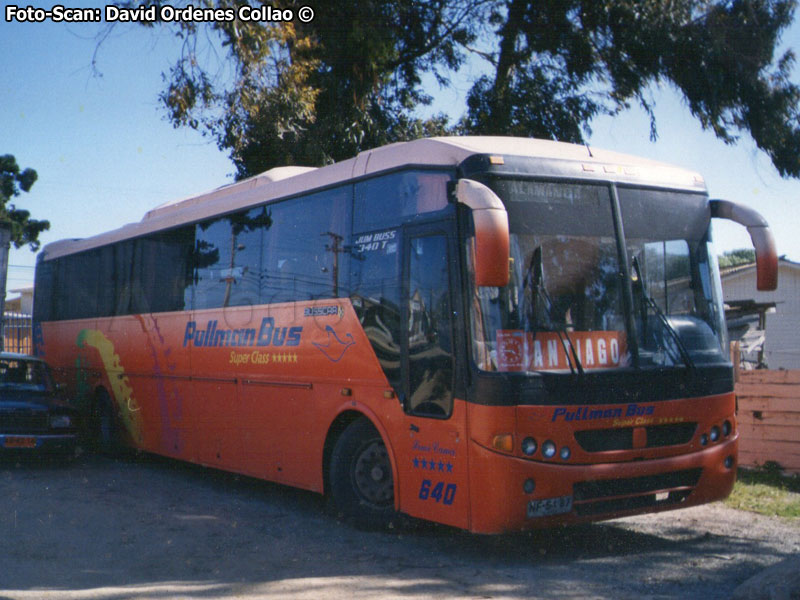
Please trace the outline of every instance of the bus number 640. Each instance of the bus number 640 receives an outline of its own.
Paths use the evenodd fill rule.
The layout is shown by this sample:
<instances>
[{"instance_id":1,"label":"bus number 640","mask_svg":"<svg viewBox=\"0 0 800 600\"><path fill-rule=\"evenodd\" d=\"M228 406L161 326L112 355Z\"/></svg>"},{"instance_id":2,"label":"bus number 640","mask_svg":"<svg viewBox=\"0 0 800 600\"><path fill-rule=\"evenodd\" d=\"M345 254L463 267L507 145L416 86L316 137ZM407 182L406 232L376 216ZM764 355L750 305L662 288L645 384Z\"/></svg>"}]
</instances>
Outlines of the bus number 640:
<instances>
[{"instance_id":1,"label":"bus number 640","mask_svg":"<svg viewBox=\"0 0 800 600\"><path fill-rule=\"evenodd\" d=\"M433 499L437 502L441 502L445 505L452 505L456 493L457 485L453 483L448 484L445 486L444 482L439 482L434 485L431 480L426 479L422 481L418 499L424 500Z\"/></svg>"}]
</instances>

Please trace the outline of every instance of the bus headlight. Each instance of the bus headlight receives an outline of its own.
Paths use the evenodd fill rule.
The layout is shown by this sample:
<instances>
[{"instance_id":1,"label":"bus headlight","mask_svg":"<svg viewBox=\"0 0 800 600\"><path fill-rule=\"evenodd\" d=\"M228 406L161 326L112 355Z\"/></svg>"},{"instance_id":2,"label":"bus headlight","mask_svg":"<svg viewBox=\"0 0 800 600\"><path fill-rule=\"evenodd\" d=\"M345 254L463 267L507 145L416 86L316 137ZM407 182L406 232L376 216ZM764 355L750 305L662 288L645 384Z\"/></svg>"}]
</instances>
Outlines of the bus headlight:
<instances>
[{"instance_id":1,"label":"bus headlight","mask_svg":"<svg viewBox=\"0 0 800 600\"><path fill-rule=\"evenodd\" d=\"M553 458L556 454L557 449L555 443L549 440L547 440L542 447L542 452L544 457L550 459L548 458Z\"/></svg>"},{"instance_id":2,"label":"bus headlight","mask_svg":"<svg viewBox=\"0 0 800 600\"><path fill-rule=\"evenodd\" d=\"M710 433L710 441L715 442L719 439L720 435L720 428L716 425L711 428Z\"/></svg>"},{"instance_id":3,"label":"bus headlight","mask_svg":"<svg viewBox=\"0 0 800 600\"><path fill-rule=\"evenodd\" d=\"M535 439L531 437L526 437L522 442L521 448L523 453L527 456L533 455L536 451L538 447L537 443Z\"/></svg>"},{"instance_id":4,"label":"bus headlight","mask_svg":"<svg viewBox=\"0 0 800 600\"><path fill-rule=\"evenodd\" d=\"M567 460L569 459L571 455L571 451L569 447L565 446L561 448L559 455L562 460Z\"/></svg>"}]
</instances>

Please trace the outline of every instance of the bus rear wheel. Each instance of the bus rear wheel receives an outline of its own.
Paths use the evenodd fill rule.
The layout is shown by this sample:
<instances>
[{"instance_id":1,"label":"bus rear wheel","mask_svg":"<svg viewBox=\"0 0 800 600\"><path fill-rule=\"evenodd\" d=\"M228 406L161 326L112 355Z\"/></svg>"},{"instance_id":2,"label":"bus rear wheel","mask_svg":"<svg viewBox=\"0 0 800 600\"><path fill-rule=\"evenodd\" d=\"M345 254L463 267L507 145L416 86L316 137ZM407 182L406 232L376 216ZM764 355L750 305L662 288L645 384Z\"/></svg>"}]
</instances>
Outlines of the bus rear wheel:
<instances>
[{"instance_id":1,"label":"bus rear wheel","mask_svg":"<svg viewBox=\"0 0 800 600\"><path fill-rule=\"evenodd\" d=\"M93 435L95 446L100 453L110 456L114 456L120 452L121 446L119 439L119 426L117 418L115 416L114 406L110 397L103 389L97 393L93 407Z\"/></svg>"},{"instance_id":2,"label":"bus rear wheel","mask_svg":"<svg viewBox=\"0 0 800 600\"><path fill-rule=\"evenodd\" d=\"M387 449L379 433L367 418L360 418L347 427L336 442L331 456L330 477L331 505L336 513L355 525L371 529L388 527L396 515L394 508L394 485L391 464Z\"/></svg>"}]
</instances>

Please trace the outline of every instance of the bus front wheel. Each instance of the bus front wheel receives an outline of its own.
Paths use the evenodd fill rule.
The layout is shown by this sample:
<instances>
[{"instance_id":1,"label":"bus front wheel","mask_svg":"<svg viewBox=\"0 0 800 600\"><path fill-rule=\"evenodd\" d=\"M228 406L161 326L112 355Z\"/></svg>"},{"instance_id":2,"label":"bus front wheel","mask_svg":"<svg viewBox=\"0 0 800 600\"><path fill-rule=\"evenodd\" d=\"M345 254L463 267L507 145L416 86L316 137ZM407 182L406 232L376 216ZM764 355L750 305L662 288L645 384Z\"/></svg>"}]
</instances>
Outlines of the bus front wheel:
<instances>
[{"instance_id":1,"label":"bus front wheel","mask_svg":"<svg viewBox=\"0 0 800 600\"><path fill-rule=\"evenodd\" d=\"M387 449L379 433L367 418L360 418L347 427L336 442L331 456L330 471L330 486L332 507L336 513L352 523L367 528L383 528L390 525L395 515L394 504L394 485L391 464Z\"/></svg>"}]
</instances>

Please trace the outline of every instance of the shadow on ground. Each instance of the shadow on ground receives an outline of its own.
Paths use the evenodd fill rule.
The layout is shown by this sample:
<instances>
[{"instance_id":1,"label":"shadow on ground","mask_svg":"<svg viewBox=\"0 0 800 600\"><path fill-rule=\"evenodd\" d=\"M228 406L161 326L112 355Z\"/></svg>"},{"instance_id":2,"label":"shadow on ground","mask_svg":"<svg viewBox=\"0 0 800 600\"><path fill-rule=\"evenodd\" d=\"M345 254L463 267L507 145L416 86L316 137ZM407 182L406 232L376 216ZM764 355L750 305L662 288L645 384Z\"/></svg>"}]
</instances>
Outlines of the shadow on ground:
<instances>
[{"instance_id":1,"label":"shadow on ground","mask_svg":"<svg viewBox=\"0 0 800 600\"><path fill-rule=\"evenodd\" d=\"M387 532L363 532L336 521L319 495L147 455L131 455L117 460L85 454L69 465L33 461L0 463L0 534L5 546L0 558L0 597L152 598L173 597L214 598L237 595L243 597L412 597L563 598L688 597L720 598L729 596L737 584L758 571L765 562L783 557L762 540L716 535L674 523L667 514L658 533L639 531L624 521L500 536L481 536L418 521Z\"/></svg>"}]
</instances>

